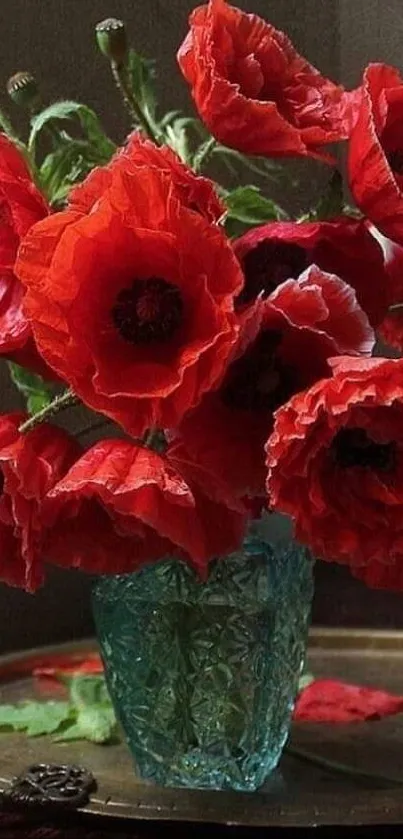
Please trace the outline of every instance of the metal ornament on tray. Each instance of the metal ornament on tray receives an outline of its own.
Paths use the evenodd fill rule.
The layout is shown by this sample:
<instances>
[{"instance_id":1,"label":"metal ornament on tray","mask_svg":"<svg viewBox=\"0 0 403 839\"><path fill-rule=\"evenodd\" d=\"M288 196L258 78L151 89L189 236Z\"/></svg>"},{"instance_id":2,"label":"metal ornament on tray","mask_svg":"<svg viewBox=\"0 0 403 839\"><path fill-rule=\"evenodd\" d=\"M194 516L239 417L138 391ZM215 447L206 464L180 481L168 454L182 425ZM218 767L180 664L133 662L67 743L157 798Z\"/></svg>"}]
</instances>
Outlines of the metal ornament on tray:
<instances>
[{"instance_id":1,"label":"metal ornament on tray","mask_svg":"<svg viewBox=\"0 0 403 839\"><path fill-rule=\"evenodd\" d=\"M25 807L43 807L48 806L74 809L86 805L89 801L90 793L96 790L96 781L91 772L81 766L58 764L37 763L30 766L22 773L12 781L10 787L0 792L0 805L4 808L19 809Z\"/></svg>"}]
</instances>

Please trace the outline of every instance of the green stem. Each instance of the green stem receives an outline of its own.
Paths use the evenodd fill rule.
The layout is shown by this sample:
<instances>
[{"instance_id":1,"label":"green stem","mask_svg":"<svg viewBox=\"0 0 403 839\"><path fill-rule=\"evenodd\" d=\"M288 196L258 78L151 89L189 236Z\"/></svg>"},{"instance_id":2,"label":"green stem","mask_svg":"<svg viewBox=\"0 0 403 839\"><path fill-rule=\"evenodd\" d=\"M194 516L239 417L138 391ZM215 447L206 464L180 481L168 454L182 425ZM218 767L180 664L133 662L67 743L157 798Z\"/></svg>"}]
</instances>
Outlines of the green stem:
<instances>
[{"instance_id":1,"label":"green stem","mask_svg":"<svg viewBox=\"0 0 403 839\"><path fill-rule=\"evenodd\" d=\"M201 145L197 151L194 156L193 163L193 168L196 173L200 172L210 159L214 151L216 145L216 141L214 137L210 137L206 142Z\"/></svg>"},{"instance_id":2,"label":"green stem","mask_svg":"<svg viewBox=\"0 0 403 839\"><path fill-rule=\"evenodd\" d=\"M383 784L387 787L392 785L403 786L403 780L395 777L380 775L363 771L342 763L328 759L319 755L313 754L301 748L287 745L284 750L284 753L289 755L296 759L316 765L331 771L346 775L355 777L364 781L370 781Z\"/></svg>"},{"instance_id":3,"label":"green stem","mask_svg":"<svg viewBox=\"0 0 403 839\"><path fill-rule=\"evenodd\" d=\"M72 390L68 390L59 396L58 396L48 405L25 421L19 428L19 432L23 434L30 431L39 424L49 419L65 409L78 403L78 398Z\"/></svg>"},{"instance_id":4,"label":"green stem","mask_svg":"<svg viewBox=\"0 0 403 839\"><path fill-rule=\"evenodd\" d=\"M111 61L111 69L115 84L122 97L126 109L134 125L139 125L147 136L156 143L158 140L153 129L132 92L128 77L126 65Z\"/></svg>"}]
</instances>

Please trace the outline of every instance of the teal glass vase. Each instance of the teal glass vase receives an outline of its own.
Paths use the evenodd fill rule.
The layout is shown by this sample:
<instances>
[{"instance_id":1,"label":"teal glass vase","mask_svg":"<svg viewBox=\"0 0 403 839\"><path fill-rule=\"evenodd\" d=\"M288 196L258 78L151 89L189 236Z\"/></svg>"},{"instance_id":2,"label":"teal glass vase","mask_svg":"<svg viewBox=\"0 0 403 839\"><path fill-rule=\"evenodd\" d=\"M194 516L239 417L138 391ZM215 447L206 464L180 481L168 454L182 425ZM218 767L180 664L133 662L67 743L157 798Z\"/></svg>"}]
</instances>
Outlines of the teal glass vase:
<instances>
[{"instance_id":1,"label":"teal glass vase","mask_svg":"<svg viewBox=\"0 0 403 839\"><path fill-rule=\"evenodd\" d=\"M167 559L129 575L99 577L93 586L93 606L98 638L111 697L141 777L166 786L254 791L259 788L277 764L287 737L304 656L312 595L312 564L305 550L290 541L271 544L257 534L248 537L241 551L211 562L208 580L202 584L189 566L175 559Z\"/></svg>"}]
</instances>

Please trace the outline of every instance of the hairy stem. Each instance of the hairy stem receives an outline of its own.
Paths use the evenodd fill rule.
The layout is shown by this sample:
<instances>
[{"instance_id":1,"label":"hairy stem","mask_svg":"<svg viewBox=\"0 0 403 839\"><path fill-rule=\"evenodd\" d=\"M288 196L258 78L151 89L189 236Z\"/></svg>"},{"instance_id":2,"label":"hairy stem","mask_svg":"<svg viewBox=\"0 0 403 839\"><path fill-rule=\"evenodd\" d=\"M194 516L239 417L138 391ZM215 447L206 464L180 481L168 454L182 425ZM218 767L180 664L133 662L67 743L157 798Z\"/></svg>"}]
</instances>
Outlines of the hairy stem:
<instances>
[{"instance_id":1,"label":"hairy stem","mask_svg":"<svg viewBox=\"0 0 403 839\"><path fill-rule=\"evenodd\" d=\"M58 396L48 405L25 421L19 428L19 433L26 433L41 423L51 418L60 412L71 406L78 404L78 398L72 390L68 390L59 396Z\"/></svg>"},{"instance_id":2,"label":"hairy stem","mask_svg":"<svg viewBox=\"0 0 403 839\"><path fill-rule=\"evenodd\" d=\"M139 125L147 136L155 142L158 142L156 135L146 116L139 105L131 89L128 77L126 65L111 61L111 71L117 88L122 97L124 104L132 122L135 126Z\"/></svg>"}]
</instances>

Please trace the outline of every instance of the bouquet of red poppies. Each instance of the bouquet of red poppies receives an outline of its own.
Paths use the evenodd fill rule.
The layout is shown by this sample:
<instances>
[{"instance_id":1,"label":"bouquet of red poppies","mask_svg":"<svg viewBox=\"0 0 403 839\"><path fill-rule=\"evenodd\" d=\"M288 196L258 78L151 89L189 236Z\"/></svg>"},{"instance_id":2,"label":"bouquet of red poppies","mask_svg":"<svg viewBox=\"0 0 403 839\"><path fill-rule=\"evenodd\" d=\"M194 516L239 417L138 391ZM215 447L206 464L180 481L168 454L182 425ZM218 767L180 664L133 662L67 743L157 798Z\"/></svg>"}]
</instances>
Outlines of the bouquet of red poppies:
<instances>
[{"instance_id":1,"label":"bouquet of red poppies","mask_svg":"<svg viewBox=\"0 0 403 839\"><path fill-rule=\"evenodd\" d=\"M398 350L403 347L403 81L395 68L373 63L365 70L361 85L351 92L328 79L298 53L286 35L264 20L217 0L192 11L189 31L178 52L178 65L191 90L198 118L174 110L161 116L155 99L154 65L130 48L124 23L112 18L97 25L97 44L107 60L128 115L128 135L117 148L90 107L69 100L43 105L36 80L28 73L17 72L6 85L13 107L29 114L28 138L16 132L11 118L0 112L0 349L27 409L0 417L0 578L33 592L43 581L45 562L97 573L126 573L170 554L187 561L205 578L210 560L240 548L249 521L265 509L291 515L296 538L320 558L349 565L353 573L373 586L401 588L403 584L403 359L373 356L377 338ZM274 181L285 176L278 160L295 156L315 159L329 170L329 190L301 218L291 219L272 197ZM338 144L347 145L349 185L356 207L347 207L337 162ZM232 188L205 176L217 162L221 171L257 182ZM85 424L74 437L63 429L64 412L78 410Z\"/></svg>"}]
</instances>

